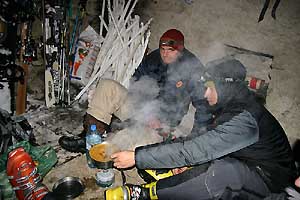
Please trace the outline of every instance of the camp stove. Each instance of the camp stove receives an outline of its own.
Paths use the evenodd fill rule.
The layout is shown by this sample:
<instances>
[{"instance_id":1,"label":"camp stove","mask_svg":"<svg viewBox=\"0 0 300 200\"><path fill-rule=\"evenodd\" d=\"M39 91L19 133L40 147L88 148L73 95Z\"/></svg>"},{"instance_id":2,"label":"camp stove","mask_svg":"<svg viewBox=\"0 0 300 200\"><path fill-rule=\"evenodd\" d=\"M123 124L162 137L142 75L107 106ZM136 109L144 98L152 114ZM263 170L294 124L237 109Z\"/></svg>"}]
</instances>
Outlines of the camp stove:
<instances>
[{"instance_id":1,"label":"camp stove","mask_svg":"<svg viewBox=\"0 0 300 200\"><path fill-rule=\"evenodd\" d=\"M97 185L98 185L105 188L109 187L113 184L115 180L115 176L113 168L113 162L110 155L120 150L115 145L106 141L99 144L94 145L89 151L89 154L91 158L91 160L94 166L98 169L96 174L95 176Z\"/></svg>"},{"instance_id":2,"label":"camp stove","mask_svg":"<svg viewBox=\"0 0 300 200\"><path fill-rule=\"evenodd\" d=\"M97 185L101 186L99 187L107 188L111 186L112 186L115 181L115 177L114 172L112 168L107 168L109 169L100 169L96 174L96 181Z\"/></svg>"}]
</instances>

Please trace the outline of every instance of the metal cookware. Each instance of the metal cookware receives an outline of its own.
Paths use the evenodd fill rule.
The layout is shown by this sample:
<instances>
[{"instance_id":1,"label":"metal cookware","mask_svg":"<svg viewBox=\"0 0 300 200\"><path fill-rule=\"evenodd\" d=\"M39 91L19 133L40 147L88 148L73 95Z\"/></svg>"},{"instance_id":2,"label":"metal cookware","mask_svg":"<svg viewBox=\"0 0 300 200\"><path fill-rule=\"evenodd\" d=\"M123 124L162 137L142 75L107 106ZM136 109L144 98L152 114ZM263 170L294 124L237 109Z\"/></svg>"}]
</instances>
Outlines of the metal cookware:
<instances>
[{"instance_id":1,"label":"metal cookware","mask_svg":"<svg viewBox=\"0 0 300 200\"><path fill-rule=\"evenodd\" d=\"M72 199L78 196L84 191L85 187L82 181L77 177L64 177L56 182L53 187L53 191L54 195L60 199L65 199L63 200Z\"/></svg>"},{"instance_id":2,"label":"metal cookware","mask_svg":"<svg viewBox=\"0 0 300 200\"><path fill-rule=\"evenodd\" d=\"M95 166L99 169L106 169L113 168L113 162L111 158L111 156L112 154L117 152L121 150L115 145L111 143L107 142L103 142L103 143L93 146L89 151L90 156Z\"/></svg>"}]
</instances>

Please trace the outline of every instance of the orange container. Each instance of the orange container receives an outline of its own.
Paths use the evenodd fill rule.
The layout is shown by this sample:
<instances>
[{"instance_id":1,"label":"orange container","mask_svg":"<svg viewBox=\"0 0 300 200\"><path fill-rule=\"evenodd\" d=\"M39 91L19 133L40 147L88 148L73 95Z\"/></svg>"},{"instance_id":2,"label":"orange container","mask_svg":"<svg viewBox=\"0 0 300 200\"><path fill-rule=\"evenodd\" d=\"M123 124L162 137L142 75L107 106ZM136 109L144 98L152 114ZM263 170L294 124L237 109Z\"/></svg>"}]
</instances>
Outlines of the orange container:
<instances>
[{"instance_id":1,"label":"orange container","mask_svg":"<svg viewBox=\"0 0 300 200\"><path fill-rule=\"evenodd\" d=\"M29 195L27 194L34 194L34 192L37 188L38 184L42 180L38 173L37 174L37 169L35 164L30 155L21 147L18 148L10 152L8 156L7 168L6 172L10 182L13 188L16 192L16 195L19 200L29 200L29 199L25 197ZM48 188L44 188L42 194L46 195L44 191ZM40 193L41 187L40 189L35 192Z\"/></svg>"}]
</instances>

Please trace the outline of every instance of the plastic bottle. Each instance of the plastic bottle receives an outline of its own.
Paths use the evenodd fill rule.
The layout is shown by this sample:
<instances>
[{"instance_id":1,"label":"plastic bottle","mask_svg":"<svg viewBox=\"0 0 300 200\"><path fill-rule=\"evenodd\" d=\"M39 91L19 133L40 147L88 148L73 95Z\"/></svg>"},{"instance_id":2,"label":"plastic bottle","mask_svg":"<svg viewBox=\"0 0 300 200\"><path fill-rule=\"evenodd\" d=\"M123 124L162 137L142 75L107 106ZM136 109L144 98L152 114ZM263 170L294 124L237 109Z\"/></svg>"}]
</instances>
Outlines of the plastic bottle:
<instances>
[{"instance_id":1,"label":"plastic bottle","mask_svg":"<svg viewBox=\"0 0 300 200\"><path fill-rule=\"evenodd\" d=\"M89 151L94 145L99 144L103 141L102 140L101 136L97 130L97 128L95 124L92 124L90 127L90 129L87 134L86 137L86 153L87 163L90 168L95 168L95 167L89 154Z\"/></svg>"}]
</instances>

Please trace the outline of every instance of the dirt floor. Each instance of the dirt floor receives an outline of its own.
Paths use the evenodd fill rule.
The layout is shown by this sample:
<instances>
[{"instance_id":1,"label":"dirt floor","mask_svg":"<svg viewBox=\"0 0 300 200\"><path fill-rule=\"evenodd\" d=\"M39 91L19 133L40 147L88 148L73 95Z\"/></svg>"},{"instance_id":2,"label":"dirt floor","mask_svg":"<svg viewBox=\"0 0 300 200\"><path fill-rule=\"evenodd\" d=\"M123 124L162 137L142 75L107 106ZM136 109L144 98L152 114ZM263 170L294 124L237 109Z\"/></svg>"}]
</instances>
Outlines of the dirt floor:
<instances>
[{"instance_id":1,"label":"dirt floor","mask_svg":"<svg viewBox=\"0 0 300 200\"><path fill-rule=\"evenodd\" d=\"M110 187L106 188L101 187L96 184L95 174L102 169L92 169L87 166L86 157L85 155L81 155L73 160L58 167L56 167L44 178L43 182L50 190L53 186L59 179L70 176L73 177L79 177L85 185L85 189L83 193L75 199L82 200L89 200L104 199L104 191L108 189L123 185L123 181L120 170L114 169L115 179L114 183ZM144 183L142 179L137 175L136 169L133 169L124 171L127 183L136 184L140 184Z\"/></svg>"},{"instance_id":2,"label":"dirt floor","mask_svg":"<svg viewBox=\"0 0 300 200\"><path fill-rule=\"evenodd\" d=\"M95 177L96 173L102 169L90 168L88 167L85 154L77 153L73 153L66 151L59 146L58 140L61 136L65 135L69 136L74 135L78 135L82 130L82 124L83 116L86 110L78 105L69 109L63 108L65 109L59 108L47 109L44 105L43 101L38 101L31 99L29 109L26 115L26 117L32 127L38 144L43 145L48 145L54 148L58 158L58 161L48 174L44 177L43 182L51 192L54 185L58 180L68 176L75 177L79 177L85 185L85 189L83 193L75 199L89 200L96 199L104 199L104 192L107 188L103 188L97 185ZM125 181L132 184L140 184L145 182L138 176L135 168L132 169L126 170L124 172L126 178ZM123 183L120 170L114 169L115 181L113 185L109 187L110 188L121 186Z\"/></svg>"}]
</instances>

